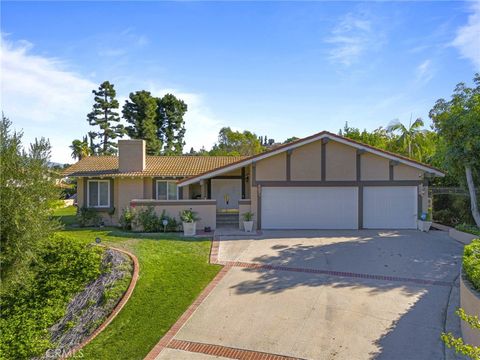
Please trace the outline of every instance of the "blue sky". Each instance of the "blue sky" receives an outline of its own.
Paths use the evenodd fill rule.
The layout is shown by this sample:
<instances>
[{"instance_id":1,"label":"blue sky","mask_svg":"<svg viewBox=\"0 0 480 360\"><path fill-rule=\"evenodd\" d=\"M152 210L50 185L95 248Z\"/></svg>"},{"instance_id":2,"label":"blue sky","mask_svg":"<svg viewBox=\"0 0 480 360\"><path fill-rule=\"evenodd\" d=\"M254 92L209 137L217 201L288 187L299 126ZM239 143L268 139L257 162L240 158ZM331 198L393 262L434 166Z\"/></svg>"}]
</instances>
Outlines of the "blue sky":
<instances>
[{"instance_id":1,"label":"blue sky","mask_svg":"<svg viewBox=\"0 0 480 360\"><path fill-rule=\"evenodd\" d=\"M24 129L26 142L37 136L50 137L53 147L53 161L71 162L69 144L86 133L89 127L85 119L92 106L91 90L104 80L114 82L121 104L131 91L146 89L157 95L172 92L187 102L189 109L186 118L186 150L204 145L207 149L215 142L219 129L225 125L240 130L247 129L280 141L292 136L303 137L322 130L338 131L347 120L351 126L370 129L385 126L394 118L408 123L411 115L428 120L428 112L438 98L449 97L456 83L463 81L470 83L475 72L480 70L480 2L450 2L118 2L1 2L2 59L2 109L18 129Z\"/></svg>"}]
</instances>

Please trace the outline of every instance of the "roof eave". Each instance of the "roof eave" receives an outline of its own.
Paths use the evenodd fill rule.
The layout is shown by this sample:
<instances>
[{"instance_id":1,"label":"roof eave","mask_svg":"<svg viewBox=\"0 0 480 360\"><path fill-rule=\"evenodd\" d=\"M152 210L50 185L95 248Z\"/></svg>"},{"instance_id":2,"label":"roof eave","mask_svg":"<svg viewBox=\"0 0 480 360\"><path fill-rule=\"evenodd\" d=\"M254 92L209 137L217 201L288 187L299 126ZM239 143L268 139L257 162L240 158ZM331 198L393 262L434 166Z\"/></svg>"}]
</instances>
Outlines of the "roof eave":
<instances>
[{"instance_id":1,"label":"roof eave","mask_svg":"<svg viewBox=\"0 0 480 360\"><path fill-rule=\"evenodd\" d=\"M358 149L362 149L368 152L388 159L397 161L406 165L414 167L419 169L434 176L445 177L444 173L434 168L388 153L367 145L348 140L340 136L327 132L322 132L317 134L294 142L261 154L251 156L251 157L236 163L217 169L182 180L177 183L180 187L186 186L210 178L245 166L261 160L304 145L326 138L351 146Z\"/></svg>"}]
</instances>

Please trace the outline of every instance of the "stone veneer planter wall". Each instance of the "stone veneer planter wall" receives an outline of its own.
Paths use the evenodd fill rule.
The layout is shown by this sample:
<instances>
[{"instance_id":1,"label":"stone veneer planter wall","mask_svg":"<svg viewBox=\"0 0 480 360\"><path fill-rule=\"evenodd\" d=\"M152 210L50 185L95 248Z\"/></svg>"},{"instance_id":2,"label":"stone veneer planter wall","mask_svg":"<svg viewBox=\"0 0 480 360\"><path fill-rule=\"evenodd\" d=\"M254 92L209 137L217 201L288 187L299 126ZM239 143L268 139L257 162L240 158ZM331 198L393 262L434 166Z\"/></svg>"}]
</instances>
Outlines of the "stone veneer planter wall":
<instances>
[{"instance_id":1,"label":"stone veneer planter wall","mask_svg":"<svg viewBox=\"0 0 480 360\"><path fill-rule=\"evenodd\" d=\"M480 316L480 293L473 288L468 279L464 278L463 273L460 279L460 305L468 315L473 315ZM461 321L461 325L462 335L465 343L476 346L480 346L480 330L476 329L472 329L465 321Z\"/></svg>"}]
</instances>

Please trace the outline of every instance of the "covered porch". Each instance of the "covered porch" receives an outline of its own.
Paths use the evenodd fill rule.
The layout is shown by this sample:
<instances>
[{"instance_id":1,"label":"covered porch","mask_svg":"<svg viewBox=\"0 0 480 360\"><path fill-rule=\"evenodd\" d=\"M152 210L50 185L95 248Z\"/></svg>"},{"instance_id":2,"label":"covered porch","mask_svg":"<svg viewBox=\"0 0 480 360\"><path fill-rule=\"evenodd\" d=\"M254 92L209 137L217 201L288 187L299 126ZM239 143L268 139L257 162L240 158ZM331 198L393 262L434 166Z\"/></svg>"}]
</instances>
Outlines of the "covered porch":
<instances>
[{"instance_id":1,"label":"covered porch","mask_svg":"<svg viewBox=\"0 0 480 360\"><path fill-rule=\"evenodd\" d=\"M185 185L179 184L179 198L186 200L216 200L216 228L239 228L242 224L241 217L243 213L251 211L251 174L250 167L243 167L224 173L199 180L196 182Z\"/></svg>"}]
</instances>

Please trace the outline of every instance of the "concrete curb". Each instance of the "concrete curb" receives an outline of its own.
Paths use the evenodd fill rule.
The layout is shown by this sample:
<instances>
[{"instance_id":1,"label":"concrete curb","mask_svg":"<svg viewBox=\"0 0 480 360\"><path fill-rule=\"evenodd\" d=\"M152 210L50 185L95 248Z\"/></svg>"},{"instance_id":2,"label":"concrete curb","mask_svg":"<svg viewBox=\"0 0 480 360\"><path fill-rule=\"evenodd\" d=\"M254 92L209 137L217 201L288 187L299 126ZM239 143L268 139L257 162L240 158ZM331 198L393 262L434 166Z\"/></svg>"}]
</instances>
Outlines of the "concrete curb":
<instances>
[{"instance_id":1,"label":"concrete curb","mask_svg":"<svg viewBox=\"0 0 480 360\"><path fill-rule=\"evenodd\" d=\"M453 228L449 228L449 236L454 239L466 245L470 244L474 239L479 238L479 236L457 230Z\"/></svg>"},{"instance_id":2,"label":"concrete curb","mask_svg":"<svg viewBox=\"0 0 480 360\"><path fill-rule=\"evenodd\" d=\"M88 337L78 345L72 349L63 357L60 359L65 359L72 356L84 347L98 336L113 320L119 313L123 308L131 296L136 285L138 279L139 273L139 265L137 257L128 251L119 248L113 247L106 247L106 248L120 252L130 257L133 262L133 272L131 281L125 293L119 302L104 322Z\"/></svg>"}]
</instances>

